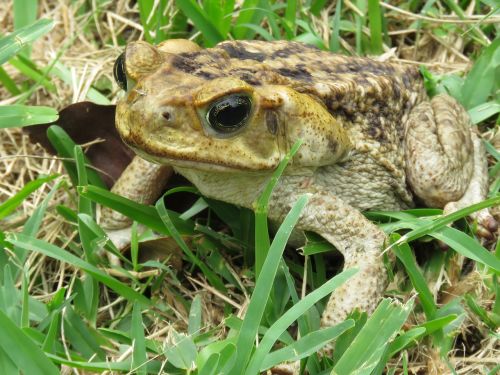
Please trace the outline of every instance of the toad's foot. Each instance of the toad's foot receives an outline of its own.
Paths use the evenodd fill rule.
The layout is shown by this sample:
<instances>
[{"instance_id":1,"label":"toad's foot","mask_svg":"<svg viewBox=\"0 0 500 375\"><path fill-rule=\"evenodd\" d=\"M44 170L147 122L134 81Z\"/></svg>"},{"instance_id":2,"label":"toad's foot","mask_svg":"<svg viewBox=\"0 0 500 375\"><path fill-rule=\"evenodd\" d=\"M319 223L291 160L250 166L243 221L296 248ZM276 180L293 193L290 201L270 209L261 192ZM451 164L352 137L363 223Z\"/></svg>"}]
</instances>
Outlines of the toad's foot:
<instances>
[{"instance_id":1,"label":"toad's foot","mask_svg":"<svg viewBox=\"0 0 500 375\"><path fill-rule=\"evenodd\" d=\"M448 214L484 200L488 184L487 163L484 148L480 139L472 132L472 140L474 147L474 163L473 174L469 184L463 196L457 201L447 203L444 208L444 214ZM492 239L495 233L498 229L498 223L491 214L488 209L482 209L470 215L478 224L477 233L480 236L487 239Z\"/></svg>"},{"instance_id":2,"label":"toad's foot","mask_svg":"<svg viewBox=\"0 0 500 375\"><path fill-rule=\"evenodd\" d=\"M405 147L406 171L408 182L414 192L427 205L431 207L444 207L444 212L449 213L484 200L488 189L488 182L487 165L485 151L480 140L470 129L472 125L465 109L451 97L447 95L438 95L430 101L422 102L413 109L406 124ZM485 209L471 215L472 219L477 220L479 225L478 234L489 239L498 227L495 218Z\"/></svg>"}]
</instances>

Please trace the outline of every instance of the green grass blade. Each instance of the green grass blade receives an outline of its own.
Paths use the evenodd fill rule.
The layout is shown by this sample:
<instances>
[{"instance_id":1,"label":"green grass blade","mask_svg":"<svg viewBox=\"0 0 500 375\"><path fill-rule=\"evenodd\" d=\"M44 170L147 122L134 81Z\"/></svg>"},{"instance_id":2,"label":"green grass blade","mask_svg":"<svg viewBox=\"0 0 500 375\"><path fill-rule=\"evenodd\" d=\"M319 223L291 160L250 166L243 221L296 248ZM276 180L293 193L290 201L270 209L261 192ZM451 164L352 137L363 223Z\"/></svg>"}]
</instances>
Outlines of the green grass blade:
<instances>
[{"instance_id":1,"label":"green grass blade","mask_svg":"<svg viewBox=\"0 0 500 375\"><path fill-rule=\"evenodd\" d=\"M412 301L404 305L388 299L384 299L377 308L339 360L334 368L334 373L339 374L347 374L368 375L377 365L392 339L402 326L413 308Z\"/></svg>"},{"instance_id":2,"label":"green grass blade","mask_svg":"<svg viewBox=\"0 0 500 375\"><path fill-rule=\"evenodd\" d=\"M495 159L496 161L500 161L500 153L491 143L484 140L483 141L483 142L485 146L488 153L492 155Z\"/></svg>"},{"instance_id":3,"label":"green grass blade","mask_svg":"<svg viewBox=\"0 0 500 375\"><path fill-rule=\"evenodd\" d=\"M422 307L428 320L434 319L436 314L437 309L431 292L428 287L427 282L418 268L416 261L413 256L409 244L402 244L400 245L395 245L392 249L395 254L403 264L407 272L413 286L418 293ZM397 242L401 235L395 233L390 236L390 243Z\"/></svg>"},{"instance_id":4,"label":"green grass blade","mask_svg":"<svg viewBox=\"0 0 500 375\"><path fill-rule=\"evenodd\" d=\"M136 302L133 307L131 329L131 336L133 339L133 344L132 365L134 373L140 375L144 375L147 373L147 369L145 365L147 363L148 357L147 359L144 331L140 305Z\"/></svg>"},{"instance_id":5,"label":"green grass blade","mask_svg":"<svg viewBox=\"0 0 500 375\"><path fill-rule=\"evenodd\" d=\"M428 234L430 235L438 230L443 228L446 225L482 209L495 206L500 204L500 196L496 196L485 200L476 204L464 208L447 215L434 220L426 222L424 225L419 225L419 226L403 236L395 243L399 244L405 242L409 242Z\"/></svg>"},{"instance_id":6,"label":"green grass blade","mask_svg":"<svg viewBox=\"0 0 500 375\"><path fill-rule=\"evenodd\" d=\"M285 362L290 362L304 358L318 351L328 343L335 339L347 330L354 326L354 322L351 320L347 320L333 327L324 328L310 333L306 335L292 344L268 354L264 359L261 366L260 373L272 367Z\"/></svg>"},{"instance_id":7,"label":"green grass blade","mask_svg":"<svg viewBox=\"0 0 500 375\"><path fill-rule=\"evenodd\" d=\"M237 348L237 358L236 362L241 369L244 369L250 358L252 348L270 293L278 268L281 257L291 232L308 200L308 196L305 195L300 197L286 217L279 229L270 248L269 253L262 268L261 276L257 281L246 315L241 328L239 332L236 344Z\"/></svg>"},{"instance_id":8,"label":"green grass blade","mask_svg":"<svg viewBox=\"0 0 500 375\"><path fill-rule=\"evenodd\" d=\"M213 46L224 39L223 35L219 31L212 23L207 15L199 5L193 0L176 0L175 3L182 11L193 23L200 31L207 42L207 47Z\"/></svg>"},{"instance_id":9,"label":"green grass blade","mask_svg":"<svg viewBox=\"0 0 500 375\"><path fill-rule=\"evenodd\" d=\"M382 43L382 17L380 5L378 0L368 0L368 13L370 32L371 52L375 54L379 54L383 52Z\"/></svg>"},{"instance_id":10,"label":"green grass blade","mask_svg":"<svg viewBox=\"0 0 500 375\"><path fill-rule=\"evenodd\" d=\"M337 288L344 283L356 273L357 269L349 269L335 276L319 288L310 293L291 308L269 328L260 343L258 347L253 355L245 374L250 375L263 370L263 363L266 356L270 351L274 344L288 327L301 316L305 314L316 302L330 294ZM351 321L350 325L342 330L338 335L355 324ZM301 358L291 358L288 360L292 361Z\"/></svg>"},{"instance_id":11,"label":"green grass blade","mask_svg":"<svg viewBox=\"0 0 500 375\"><path fill-rule=\"evenodd\" d=\"M202 367L198 368L198 374L201 375L217 375L218 373L219 362L220 358L220 354L218 353L213 353L204 363Z\"/></svg>"},{"instance_id":12,"label":"green grass blade","mask_svg":"<svg viewBox=\"0 0 500 375\"><path fill-rule=\"evenodd\" d=\"M224 1L218 0L206 0L201 3L203 8L204 12L207 17L218 31L220 32L222 27L221 27L225 16L224 11L224 5L225 7ZM223 35L222 31L220 35Z\"/></svg>"},{"instance_id":13,"label":"green grass blade","mask_svg":"<svg viewBox=\"0 0 500 375\"><path fill-rule=\"evenodd\" d=\"M38 6L38 0L13 0L14 22L14 29L18 30L24 27L28 26L36 21Z\"/></svg>"},{"instance_id":14,"label":"green grass blade","mask_svg":"<svg viewBox=\"0 0 500 375\"><path fill-rule=\"evenodd\" d=\"M9 60L10 64L25 76L36 82L37 86L39 84L45 88L51 93L55 93L56 88L54 84L47 78L45 74L38 69L35 64L21 55L20 55Z\"/></svg>"},{"instance_id":15,"label":"green grass blade","mask_svg":"<svg viewBox=\"0 0 500 375\"><path fill-rule=\"evenodd\" d=\"M26 250L33 251L40 253L58 260L64 262L68 263L79 269L83 270L94 278L112 289L125 298L131 301L137 301L147 306L151 305L151 301L147 298L125 284L110 276L94 266L74 255L56 246L23 234L9 234L6 239L14 245Z\"/></svg>"},{"instance_id":16,"label":"green grass blade","mask_svg":"<svg viewBox=\"0 0 500 375\"><path fill-rule=\"evenodd\" d=\"M233 17L232 15L234 11L235 5L235 0L220 0L223 11L224 17L220 24L219 23L218 28L222 35L226 38L228 37L228 34L231 28L232 20L233 22Z\"/></svg>"},{"instance_id":17,"label":"green grass blade","mask_svg":"<svg viewBox=\"0 0 500 375\"><path fill-rule=\"evenodd\" d=\"M456 319L457 319L458 315L457 313L452 313L454 314L450 314L431 320L429 320L421 324L420 326L426 329L426 333L429 334L436 332L438 330L443 329L451 323Z\"/></svg>"},{"instance_id":18,"label":"green grass blade","mask_svg":"<svg viewBox=\"0 0 500 375\"><path fill-rule=\"evenodd\" d=\"M241 25L246 24L252 24L259 25L262 16L262 12L258 10L260 0L244 0L244 1L240 8L239 14L233 29L233 34L236 39L251 39L252 33L246 28L240 27Z\"/></svg>"},{"instance_id":19,"label":"green grass blade","mask_svg":"<svg viewBox=\"0 0 500 375\"><path fill-rule=\"evenodd\" d=\"M282 29L279 27L278 22L282 24L284 28L287 28L287 20L282 17L277 15L273 10L269 1L267 0L260 0L260 7L257 14L261 13L262 17L267 16L266 22L271 30L273 37L277 40L282 38ZM287 6L293 2L288 1ZM252 38L256 38L254 34Z\"/></svg>"},{"instance_id":20,"label":"green grass blade","mask_svg":"<svg viewBox=\"0 0 500 375\"><path fill-rule=\"evenodd\" d=\"M471 109L487 101L488 97L492 94L495 88L495 83L498 83L498 70L500 66L500 38L496 38L488 47L484 49L468 75L461 89L462 95L462 103L466 109Z\"/></svg>"},{"instance_id":21,"label":"green grass blade","mask_svg":"<svg viewBox=\"0 0 500 375\"><path fill-rule=\"evenodd\" d=\"M315 15L315 16L319 16L320 12L320 11L324 9L328 1L329 0L313 0L312 2L311 0L311 5L310 9L311 13Z\"/></svg>"},{"instance_id":22,"label":"green grass blade","mask_svg":"<svg viewBox=\"0 0 500 375\"><path fill-rule=\"evenodd\" d=\"M165 206L164 200L160 198L157 202L155 206L159 216L162 222L164 223L170 234L175 240L176 242L192 263L199 267L212 285L219 290L225 293L227 290L224 284L217 274L205 265L191 250L182 237L172 221L169 213Z\"/></svg>"},{"instance_id":23,"label":"green grass blade","mask_svg":"<svg viewBox=\"0 0 500 375\"><path fill-rule=\"evenodd\" d=\"M92 249L95 246L100 246L105 242L105 248L119 259L125 264L132 265L132 262L120 252L108 238L106 233L97 223L92 217L86 214L77 214L75 223L82 229L89 232L88 236L96 243L92 245Z\"/></svg>"},{"instance_id":24,"label":"green grass blade","mask_svg":"<svg viewBox=\"0 0 500 375\"><path fill-rule=\"evenodd\" d=\"M164 17L163 1L145 0L139 0L138 2L139 13L140 19L144 29L144 36L146 41L152 44L157 43L167 38L165 32L161 27L168 24L168 18Z\"/></svg>"},{"instance_id":25,"label":"green grass blade","mask_svg":"<svg viewBox=\"0 0 500 375\"><path fill-rule=\"evenodd\" d=\"M298 140L292 147L288 154L283 158L271 177L263 192L254 204L255 208L255 271L258 279L264 261L267 256L270 246L268 233L268 223L267 215L268 211L267 207L273 190L277 184L280 177L288 164L300 147L302 141Z\"/></svg>"},{"instance_id":26,"label":"green grass blade","mask_svg":"<svg viewBox=\"0 0 500 375\"><path fill-rule=\"evenodd\" d=\"M443 317L428 321L417 327L415 327L401 334L391 343L389 347L387 359L392 357L402 350L406 349L410 347L418 344L420 338L426 335L432 334L438 330L442 330L446 326L452 322L457 318L457 314L451 314Z\"/></svg>"},{"instance_id":27,"label":"green grass blade","mask_svg":"<svg viewBox=\"0 0 500 375\"><path fill-rule=\"evenodd\" d=\"M87 170L85 164L85 157L82 148L78 145L74 145L73 156L75 160L78 178L77 186L88 185L88 177ZM79 214L85 214L94 217L94 211L91 200L79 195L78 200L78 210Z\"/></svg>"},{"instance_id":28,"label":"green grass blade","mask_svg":"<svg viewBox=\"0 0 500 375\"><path fill-rule=\"evenodd\" d=\"M137 222L133 220L131 228L130 249L130 257L132 262L133 268L134 271L138 271L140 268L138 258L139 260L139 245L137 229Z\"/></svg>"},{"instance_id":29,"label":"green grass blade","mask_svg":"<svg viewBox=\"0 0 500 375\"><path fill-rule=\"evenodd\" d=\"M419 339L425 335L426 331L425 327L416 327L400 335L390 344L388 358L390 358L402 350L411 346L418 343L418 339Z\"/></svg>"},{"instance_id":30,"label":"green grass blade","mask_svg":"<svg viewBox=\"0 0 500 375\"><path fill-rule=\"evenodd\" d=\"M98 362L99 361L93 362L83 361L69 360L66 358L60 357L56 355L50 354L47 353L47 357L51 359L56 363L67 365L68 367L86 370L90 373L102 373L108 371L128 373L133 373L132 370L131 361L129 360L117 362L106 361ZM159 374L161 370L161 364L157 361L152 361L148 363L148 372L154 374Z\"/></svg>"},{"instance_id":31,"label":"green grass blade","mask_svg":"<svg viewBox=\"0 0 500 375\"><path fill-rule=\"evenodd\" d=\"M98 263L98 258L97 253L101 247L97 239L101 238L92 229L87 226L85 221L81 220L79 216L90 217L94 217L94 204L88 199L78 194L78 217L77 221L78 227L78 231L85 256L85 260L92 265L96 266ZM84 312L84 315L90 323L94 326L96 325L97 313L100 297L100 290L98 281L94 278L86 276L82 281L82 291L78 293L75 299L75 306L78 302L82 308L80 310ZM83 152L80 146L78 145L74 147L74 158L76 162L78 177L78 185L86 185L88 181Z\"/></svg>"},{"instance_id":32,"label":"green grass blade","mask_svg":"<svg viewBox=\"0 0 500 375\"><path fill-rule=\"evenodd\" d=\"M28 219L23 226L22 233L29 236L35 237L41 225L45 215L48 206L54 195L59 189L61 185L63 180L59 180L52 188L42 201L36 208ZM28 252L23 249L15 247L14 249L17 263L24 265L28 256ZM16 267L11 269L13 273L13 277L17 279L22 269Z\"/></svg>"},{"instance_id":33,"label":"green grass blade","mask_svg":"<svg viewBox=\"0 0 500 375\"><path fill-rule=\"evenodd\" d=\"M171 343L165 349L165 355L170 363L171 363L176 367L181 369L190 370L195 367L195 362L197 353L196 346L190 336L184 334L180 334L173 330L171 334Z\"/></svg>"},{"instance_id":34,"label":"green grass blade","mask_svg":"<svg viewBox=\"0 0 500 375\"><path fill-rule=\"evenodd\" d=\"M98 263L97 251L100 249L100 244L95 240L100 237L86 225L84 221L80 220L80 215L94 217L94 204L88 199L78 194L78 217L77 221L79 234L86 261L95 267ZM82 290L77 295L75 299L75 305L80 302L81 309L84 313L85 318L95 327L97 319L97 313L100 297L100 290L98 282L94 277L85 276L81 282ZM85 156L80 145L74 146L73 154L76 164L78 181L78 185L86 185L88 182L87 173L87 169L85 165Z\"/></svg>"},{"instance_id":35,"label":"green grass blade","mask_svg":"<svg viewBox=\"0 0 500 375\"><path fill-rule=\"evenodd\" d=\"M201 298L198 293L194 298L191 304L189 315L188 328L188 334L193 337L200 333L202 322L202 313Z\"/></svg>"},{"instance_id":36,"label":"green grass blade","mask_svg":"<svg viewBox=\"0 0 500 375\"><path fill-rule=\"evenodd\" d=\"M20 127L32 125L48 123L56 121L58 118L58 112L54 109L49 107L41 106L10 105L9 105L5 106L0 106L0 128L5 128Z\"/></svg>"},{"instance_id":37,"label":"green grass blade","mask_svg":"<svg viewBox=\"0 0 500 375\"><path fill-rule=\"evenodd\" d=\"M23 272L22 279L22 284L21 289L22 299L21 322L21 327L24 328L29 327L29 302L28 297L29 299L28 283L29 285L28 278L28 273L26 269L28 267L25 267L26 272Z\"/></svg>"},{"instance_id":38,"label":"green grass blade","mask_svg":"<svg viewBox=\"0 0 500 375\"><path fill-rule=\"evenodd\" d=\"M477 124L499 113L500 113L500 102L496 101L489 101L477 105L472 108L468 110L469 115L473 124Z\"/></svg>"},{"instance_id":39,"label":"green grass blade","mask_svg":"<svg viewBox=\"0 0 500 375\"><path fill-rule=\"evenodd\" d=\"M60 157L72 159L74 156L74 149L76 145L74 142L64 129L56 125L51 125L47 131L47 137ZM86 165L86 172L88 180L91 184L104 188L106 186L98 173L91 165L88 159L84 157ZM78 175L76 166L74 161L69 161L63 160L63 164L74 186L78 186Z\"/></svg>"},{"instance_id":40,"label":"green grass blade","mask_svg":"<svg viewBox=\"0 0 500 375\"><path fill-rule=\"evenodd\" d=\"M364 54L363 42L364 40L363 28L366 21L365 19L366 11L366 2L363 0L356 0L356 6L360 9L361 15L357 13L354 14L355 30L355 40L356 52L359 56Z\"/></svg>"},{"instance_id":41,"label":"green grass blade","mask_svg":"<svg viewBox=\"0 0 500 375\"><path fill-rule=\"evenodd\" d=\"M338 52L340 49L340 23L341 19L342 1L338 0L336 5L335 12L334 16L332 20L333 25L332 32L330 38L330 43L329 47L330 51L334 52Z\"/></svg>"},{"instance_id":42,"label":"green grass blade","mask_svg":"<svg viewBox=\"0 0 500 375\"><path fill-rule=\"evenodd\" d=\"M58 339L58 336L61 318L61 311L53 311L52 317L49 328L44 340L42 348L45 351L50 352L54 352L56 349L56 343Z\"/></svg>"},{"instance_id":43,"label":"green grass blade","mask_svg":"<svg viewBox=\"0 0 500 375\"><path fill-rule=\"evenodd\" d=\"M442 349L444 346L442 343L442 331L449 328L452 323L457 320L458 314L450 314L424 323L420 326L412 328L408 331L401 334L392 341L385 353L383 359L382 359L374 372L376 374L381 374L386 362L392 357L403 350L419 344L419 340L426 335L430 335L437 331L440 331L440 337L438 338L434 337L433 345ZM456 330L461 323L460 323L451 330Z\"/></svg>"},{"instance_id":44,"label":"green grass blade","mask_svg":"<svg viewBox=\"0 0 500 375\"><path fill-rule=\"evenodd\" d=\"M200 197L190 208L182 213L179 217L180 219L185 220L190 219L204 210L209 207L209 206L206 200Z\"/></svg>"},{"instance_id":45,"label":"green grass blade","mask_svg":"<svg viewBox=\"0 0 500 375\"><path fill-rule=\"evenodd\" d=\"M79 194L88 198L97 203L110 208L142 224L162 234L168 235L170 234L154 207L143 205L113 193L105 189L90 185L86 186L79 186L77 189ZM170 218L179 232L182 234L193 234L194 224L192 221L179 219L179 214L172 211L168 211Z\"/></svg>"},{"instance_id":46,"label":"green grass blade","mask_svg":"<svg viewBox=\"0 0 500 375\"><path fill-rule=\"evenodd\" d=\"M451 247L455 251L466 257L474 260L491 268L497 272L500 272L500 259L497 258L474 239L462 232L453 228L445 227L437 231L428 234L431 236L442 241Z\"/></svg>"},{"instance_id":47,"label":"green grass blade","mask_svg":"<svg viewBox=\"0 0 500 375\"><path fill-rule=\"evenodd\" d=\"M229 374L235 363L236 357L236 347L232 338L216 341L215 341L204 347L198 354L196 358L196 368L202 371L209 371L204 369L210 359L214 356L218 356L217 374Z\"/></svg>"},{"instance_id":48,"label":"green grass blade","mask_svg":"<svg viewBox=\"0 0 500 375\"><path fill-rule=\"evenodd\" d=\"M272 41L276 39L271 34L271 33L261 26L260 25L248 24L243 23L238 26L241 28L247 28L251 30L252 30L263 39L267 41Z\"/></svg>"},{"instance_id":49,"label":"green grass blade","mask_svg":"<svg viewBox=\"0 0 500 375\"><path fill-rule=\"evenodd\" d=\"M18 375L19 371L17 367L12 361L8 355L4 351L0 346L0 373L3 374L14 374Z\"/></svg>"},{"instance_id":50,"label":"green grass blade","mask_svg":"<svg viewBox=\"0 0 500 375\"><path fill-rule=\"evenodd\" d=\"M1 66L0 69L0 82L9 92L12 96L16 96L20 94L21 94L21 90L20 90L15 82Z\"/></svg>"},{"instance_id":51,"label":"green grass blade","mask_svg":"<svg viewBox=\"0 0 500 375\"><path fill-rule=\"evenodd\" d=\"M0 39L0 66L7 61L27 45L48 32L53 28L54 24L53 20L41 19L31 25L23 27L20 29Z\"/></svg>"},{"instance_id":52,"label":"green grass blade","mask_svg":"<svg viewBox=\"0 0 500 375\"><path fill-rule=\"evenodd\" d=\"M287 27L285 29L287 36L287 40L291 40L295 35L296 31L296 23L298 7L298 3L297 0L290 0L286 2L285 16L284 19L286 23Z\"/></svg>"},{"instance_id":53,"label":"green grass blade","mask_svg":"<svg viewBox=\"0 0 500 375\"><path fill-rule=\"evenodd\" d=\"M495 197L432 221L409 217L404 213L386 212L388 213L377 212L376 215L400 218L402 221L391 223L390 226L383 224L384 230L391 232L395 230L411 228L412 230L403 236L397 241L389 246L388 249L396 245L414 240L427 235L440 240L449 245L455 251L466 257L481 263L493 269L498 272L500 265L500 259L497 258L474 239L459 230L446 226L446 224L464 216L464 212L470 213L475 211L479 208L490 207L492 204L497 202L499 197Z\"/></svg>"},{"instance_id":54,"label":"green grass blade","mask_svg":"<svg viewBox=\"0 0 500 375\"><path fill-rule=\"evenodd\" d=\"M14 196L10 198L6 201L0 205L0 219L4 218L11 213L32 193L38 189L43 185L48 182L58 177L58 175L51 175L46 177L40 177L37 179L29 182Z\"/></svg>"},{"instance_id":55,"label":"green grass blade","mask_svg":"<svg viewBox=\"0 0 500 375\"><path fill-rule=\"evenodd\" d=\"M19 328L0 310L0 346L4 351L24 374L37 375L55 375L59 374L58 368L47 358L42 350L34 344L32 340Z\"/></svg>"}]
</instances>

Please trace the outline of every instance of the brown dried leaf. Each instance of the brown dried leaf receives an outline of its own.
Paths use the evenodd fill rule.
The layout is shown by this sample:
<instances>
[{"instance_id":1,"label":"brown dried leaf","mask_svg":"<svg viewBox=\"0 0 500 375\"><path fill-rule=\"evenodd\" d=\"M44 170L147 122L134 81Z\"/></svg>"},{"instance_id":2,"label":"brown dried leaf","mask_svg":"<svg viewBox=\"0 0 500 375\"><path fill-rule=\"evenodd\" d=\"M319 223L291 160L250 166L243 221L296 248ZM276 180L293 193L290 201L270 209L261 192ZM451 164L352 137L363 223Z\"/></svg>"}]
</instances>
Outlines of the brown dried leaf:
<instances>
[{"instance_id":1,"label":"brown dried leaf","mask_svg":"<svg viewBox=\"0 0 500 375\"><path fill-rule=\"evenodd\" d=\"M84 145L99 140L101 141L93 143L86 149L86 155L94 166L102 172L101 176L108 186L112 186L114 182L133 158L134 154L122 141L118 134L114 125L115 113L115 105L99 105L89 102L81 102L70 105L59 112L59 120L53 123L24 127L33 143L40 143L49 153L56 154L45 133L50 125L58 125L64 129L77 144Z\"/></svg>"}]
</instances>

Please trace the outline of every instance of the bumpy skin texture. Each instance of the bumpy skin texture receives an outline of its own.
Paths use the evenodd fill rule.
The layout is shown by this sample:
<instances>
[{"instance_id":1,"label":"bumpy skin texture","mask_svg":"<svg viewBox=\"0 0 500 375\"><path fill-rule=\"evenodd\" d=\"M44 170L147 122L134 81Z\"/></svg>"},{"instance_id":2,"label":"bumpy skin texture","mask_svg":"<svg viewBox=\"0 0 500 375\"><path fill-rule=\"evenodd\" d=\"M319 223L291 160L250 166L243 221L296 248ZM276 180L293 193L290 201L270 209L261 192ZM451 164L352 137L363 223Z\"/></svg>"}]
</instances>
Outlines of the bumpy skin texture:
<instances>
[{"instance_id":1,"label":"bumpy skin texture","mask_svg":"<svg viewBox=\"0 0 500 375\"><path fill-rule=\"evenodd\" d=\"M297 224L298 229L316 232L328 240L345 256L345 268L355 267L360 270L351 280L333 294L323 316L323 325L332 325L344 319L356 307L371 313L382 295L387 281L381 255L386 237L383 232L361 214L362 209L397 210L413 206L412 190L425 202L440 207L461 199L466 191L471 191L458 206L483 200L487 182L484 153L475 135L471 138L470 123L463 108L446 95L428 100L417 68L359 58L334 55L299 43L247 41L219 43L215 48L200 50L187 41L170 41L156 48L141 42L130 44L125 51L126 73L130 83L126 97L117 105L116 125L121 136L140 156L152 161L169 165L194 183L203 194L209 197L251 208L280 160L299 138L303 141L301 148L288 167L272 195L269 213L270 218L281 221L301 194L309 194L309 201ZM251 98L252 109L242 128L231 134L220 134L209 125L206 114L212 103L235 93ZM492 225L492 218L486 210L481 218Z\"/></svg>"}]
</instances>

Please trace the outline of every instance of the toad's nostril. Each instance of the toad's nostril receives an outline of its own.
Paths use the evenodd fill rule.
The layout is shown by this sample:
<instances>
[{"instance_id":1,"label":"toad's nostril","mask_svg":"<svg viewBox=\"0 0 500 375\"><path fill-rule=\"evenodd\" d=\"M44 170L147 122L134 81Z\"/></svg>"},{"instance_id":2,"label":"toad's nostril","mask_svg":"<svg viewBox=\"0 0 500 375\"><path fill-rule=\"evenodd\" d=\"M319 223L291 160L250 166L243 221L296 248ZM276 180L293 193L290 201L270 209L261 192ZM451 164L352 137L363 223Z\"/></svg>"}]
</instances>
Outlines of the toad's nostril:
<instances>
[{"instance_id":1,"label":"toad's nostril","mask_svg":"<svg viewBox=\"0 0 500 375\"><path fill-rule=\"evenodd\" d=\"M162 111L162 116L168 121L172 120L171 119L171 115L170 112L166 111L164 111L163 113Z\"/></svg>"}]
</instances>

